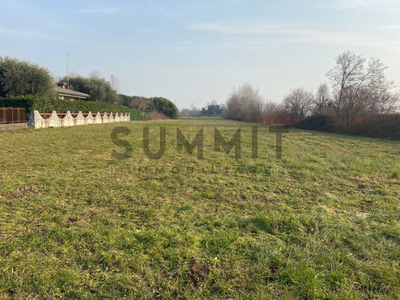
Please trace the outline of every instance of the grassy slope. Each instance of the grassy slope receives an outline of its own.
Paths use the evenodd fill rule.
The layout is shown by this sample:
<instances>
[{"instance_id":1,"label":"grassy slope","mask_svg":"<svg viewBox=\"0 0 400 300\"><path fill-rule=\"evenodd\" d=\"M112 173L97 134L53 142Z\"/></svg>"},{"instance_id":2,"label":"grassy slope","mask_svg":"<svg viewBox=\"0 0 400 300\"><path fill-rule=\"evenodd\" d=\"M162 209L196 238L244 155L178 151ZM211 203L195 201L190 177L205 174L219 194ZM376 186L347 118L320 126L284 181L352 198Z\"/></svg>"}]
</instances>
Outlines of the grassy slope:
<instances>
[{"instance_id":1,"label":"grassy slope","mask_svg":"<svg viewBox=\"0 0 400 300\"><path fill-rule=\"evenodd\" d=\"M274 152L268 145L274 144L275 138L263 127L260 131L259 159L251 160L251 124L217 120L178 120L153 122L131 122L126 124L132 131L127 139L133 144L134 153L130 159L122 161L113 159L110 154L113 149L120 150L110 141L111 130L121 124L100 125L0 133L1 152L0 221L0 298L98 298L177 299L219 298L290 299L399 299L400 225L399 219L400 153L399 143L294 130L284 136L283 159L276 162ZM227 138L232 136L238 127L242 126L243 158L237 161L223 153L213 152L213 129L215 125ZM158 161L147 160L142 149L142 126L150 126L154 149L159 126L167 126L167 154ZM176 151L176 126L191 140L200 128L204 126L205 144L204 161L197 160L195 151L193 156ZM151 167L149 172L138 173L138 166ZM153 167L164 168L166 173L156 173ZM180 167L178 175L171 172L171 167ZM195 167L192 175L186 171L186 167ZM26 185L34 188L18 189Z\"/></svg>"}]
</instances>

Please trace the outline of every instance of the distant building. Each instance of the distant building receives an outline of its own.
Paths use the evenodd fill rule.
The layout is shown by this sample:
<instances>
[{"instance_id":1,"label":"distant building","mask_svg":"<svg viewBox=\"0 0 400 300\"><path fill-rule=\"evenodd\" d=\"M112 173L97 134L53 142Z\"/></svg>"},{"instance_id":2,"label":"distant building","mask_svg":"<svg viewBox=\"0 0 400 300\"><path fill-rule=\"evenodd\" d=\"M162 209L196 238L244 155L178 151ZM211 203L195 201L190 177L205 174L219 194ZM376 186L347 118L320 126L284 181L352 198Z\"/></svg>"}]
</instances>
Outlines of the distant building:
<instances>
[{"instance_id":1,"label":"distant building","mask_svg":"<svg viewBox=\"0 0 400 300\"><path fill-rule=\"evenodd\" d=\"M72 100L70 101L77 100L84 100L90 97L90 95L80 92L68 89L65 88L65 85L61 86L56 86L55 89L56 94L59 99Z\"/></svg>"}]
</instances>

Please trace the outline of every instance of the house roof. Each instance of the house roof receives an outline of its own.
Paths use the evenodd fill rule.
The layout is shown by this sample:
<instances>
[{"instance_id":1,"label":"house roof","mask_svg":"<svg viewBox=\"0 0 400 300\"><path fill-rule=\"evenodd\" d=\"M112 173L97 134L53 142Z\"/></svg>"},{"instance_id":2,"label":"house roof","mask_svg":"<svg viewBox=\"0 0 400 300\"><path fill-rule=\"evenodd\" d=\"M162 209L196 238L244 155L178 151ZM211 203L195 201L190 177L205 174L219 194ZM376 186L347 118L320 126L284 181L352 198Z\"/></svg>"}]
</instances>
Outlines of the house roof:
<instances>
[{"instance_id":1,"label":"house roof","mask_svg":"<svg viewBox=\"0 0 400 300\"><path fill-rule=\"evenodd\" d=\"M69 96L77 98L86 98L90 97L90 95L80 92L64 88L58 86L54 88L56 89L55 90L58 95Z\"/></svg>"}]
</instances>

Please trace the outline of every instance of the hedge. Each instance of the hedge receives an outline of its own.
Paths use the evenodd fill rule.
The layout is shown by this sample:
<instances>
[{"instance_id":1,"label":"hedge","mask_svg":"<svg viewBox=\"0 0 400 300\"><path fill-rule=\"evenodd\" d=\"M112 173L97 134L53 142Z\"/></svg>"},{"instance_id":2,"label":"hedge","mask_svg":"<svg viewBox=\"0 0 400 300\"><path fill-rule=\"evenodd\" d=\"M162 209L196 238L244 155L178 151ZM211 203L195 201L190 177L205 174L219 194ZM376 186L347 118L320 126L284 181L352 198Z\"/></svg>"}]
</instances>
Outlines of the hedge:
<instances>
[{"instance_id":1,"label":"hedge","mask_svg":"<svg viewBox=\"0 0 400 300\"><path fill-rule=\"evenodd\" d=\"M400 140L400 114L395 114L391 115L378 115L371 118L367 118L357 123L350 127L342 129L342 132L347 134L364 136L368 137L397 140Z\"/></svg>"},{"instance_id":2,"label":"hedge","mask_svg":"<svg viewBox=\"0 0 400 300\"><path fill-rule=\"evenodd\" d=\"M167 116L171 119L176 119L180 118L179 111L173 102L165 98L159 97L154 97L149 99L152 103L154 107L158 112L162 113Z\"/></svg>"},{"instance_id":3,"label":"hedge","mask_svg":"<svg viewBox=\"0 0 400 300\"><path fill-rule=\"evenodd\" d=\"M323 115L315 115L310 117L309 117L293 125L291 126L299 129L312 130L329 132L335 130L335 124L334 120L331 116Z\"/></svg>"},{"instance_id":4,"label":"hedge","mask_svg":"<svg viewBox=\"0 0 400 300\"><path fill-rule=\"evenodd\" d=\"M352 135L395 140L400 140L400 114L393 114L391 115L378 115L368 118L366 118L351 126L339 125L335 124L334 118L332 116L320 115L312 116L293 125L292 127L300 129L321 131L330 132L334 132Z\"/></svg>"},{"instance_id":5,"label":"hedge","mask_svg":"<svg viewBox=\"0 0 400 300\"><path fill-rule=\"evenodd\" d=\"M43 98L36 96L23 96L17 97L0 98L0 107L16 107L25 108L28 115L32 110L36 110L42 113L50 113L54 111L61 113L66 113L68 110L72 113L77 113L81 110L83 113L92 112L107 112L130 113L132 117L133 115L144 117L145 119L146 113L133 109L131 109L125 106L118 106L109 104L104 102L76 100L72 101L60 99L47 98Z\"/></svg>"}]
</instances>

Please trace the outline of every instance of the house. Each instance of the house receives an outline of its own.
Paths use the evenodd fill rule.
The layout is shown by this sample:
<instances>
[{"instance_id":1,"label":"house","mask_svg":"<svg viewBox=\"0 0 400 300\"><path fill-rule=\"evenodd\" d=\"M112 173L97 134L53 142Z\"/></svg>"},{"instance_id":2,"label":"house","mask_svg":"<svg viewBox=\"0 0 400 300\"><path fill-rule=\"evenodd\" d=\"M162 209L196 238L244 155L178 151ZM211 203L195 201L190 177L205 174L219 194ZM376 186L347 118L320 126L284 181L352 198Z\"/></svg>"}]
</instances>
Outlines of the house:
<instances>
[{"instance_id":1,"label":"house","mask_svg":"<svg viewBox=\"0 0 400 300\"><path fill-rule=\"evenodd\" d=\"M65 85L61 86L57 86L55 87L55 91L57 95L57 98L62 99L74 101L72 100L84 100L91 96L90 95L80 92L72 90L65 88Z\"/></svg>"}]
</instances>

